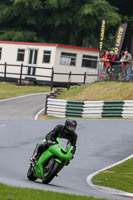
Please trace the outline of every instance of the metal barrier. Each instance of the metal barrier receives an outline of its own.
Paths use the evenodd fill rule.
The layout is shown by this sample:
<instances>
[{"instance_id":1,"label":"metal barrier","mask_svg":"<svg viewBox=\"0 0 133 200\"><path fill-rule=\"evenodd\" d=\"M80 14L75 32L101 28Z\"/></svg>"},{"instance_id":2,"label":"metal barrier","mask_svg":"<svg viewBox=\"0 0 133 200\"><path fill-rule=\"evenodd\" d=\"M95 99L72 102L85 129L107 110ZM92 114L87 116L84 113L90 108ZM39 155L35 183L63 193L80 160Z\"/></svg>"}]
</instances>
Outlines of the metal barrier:
<instances>
[{"instance_id":1,"label":"metal barrier","mask_svg":"<svg viewBox=\"0 0 133 200\"><path fill-rule=\"evenodd\" d=\"M50 115L57 117L72 117L91 118L97 118L112 117L129 118L133 118L133 101L128 100L122 101L71 101L55 99L48 98L47 101L46 105L45 114Z\"/></svg>"}]
</instances>

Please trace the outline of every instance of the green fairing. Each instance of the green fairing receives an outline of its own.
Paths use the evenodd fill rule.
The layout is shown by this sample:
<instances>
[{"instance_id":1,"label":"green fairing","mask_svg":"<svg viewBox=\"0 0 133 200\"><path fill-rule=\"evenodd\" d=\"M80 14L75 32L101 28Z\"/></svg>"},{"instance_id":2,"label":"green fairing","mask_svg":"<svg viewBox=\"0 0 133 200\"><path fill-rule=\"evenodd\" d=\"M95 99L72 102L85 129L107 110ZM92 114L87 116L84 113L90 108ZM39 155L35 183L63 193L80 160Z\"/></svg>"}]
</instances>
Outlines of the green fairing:
<instances>
[{"instance_id":1,"label":"green fairing","mask_svg":"<svg viewBox=\"0 0 133 200\"><path fill-rule=\"evenodd\" d=\"M63 154L60 150L59 152L59 146L55 145L53 146L51 146L49 150L51 153L60 158L66 161L73 159L72 158L72 154L70 153L72 149L71 147L67 154Z\"/></svg>"},{"instance_id":2,"label":"green fairing","mask_svg":"<svg viewBox=\"0 0 133 200\"><path fill-rule=\"evenodd\" d=\"M34 168L34 176L38 178L42 179L43 175L44 171L43 173L44 163L45 163L52 157L54 157L54 160L59 163L61 164L61 166L60 171L63 168L66 163L72 159L72 155L71 151L73 150L73 146L71 146L69 150L68 150L61 145L60 138L57 138L57 143L55 143L55 145L50 146L49 149L42 153L42 154L36 164ZM65 153L62 153L61 150L62 149ZM43 143L47 140L43 140L42 143ZM64 161L62 164L62 160Z\"/></svg>"},{"instance_id":3,"label":"green fairing","mask_svg":"<svg viewBox=\"0 0 133 200\"><path fill-rule=\"evenodd\" d=\"M62 164L61 160L60 160L56 158L55 157L55 161L61 164ZM64 165L63 164L63 166L64 166Z\"/></svg>"},{"instance_id":4,"label":"green fairing","mask_svg":"<svg viewBox=\"0 0 133 200\"><path fill-rule=\"evenodd\" d=\"M47 150L48 151L43 152L36 165L35 164L34 172L34 176L38 177L38 178L42 179L43 175L43 165L53 154Z\"/></svg>"}]
</instances>

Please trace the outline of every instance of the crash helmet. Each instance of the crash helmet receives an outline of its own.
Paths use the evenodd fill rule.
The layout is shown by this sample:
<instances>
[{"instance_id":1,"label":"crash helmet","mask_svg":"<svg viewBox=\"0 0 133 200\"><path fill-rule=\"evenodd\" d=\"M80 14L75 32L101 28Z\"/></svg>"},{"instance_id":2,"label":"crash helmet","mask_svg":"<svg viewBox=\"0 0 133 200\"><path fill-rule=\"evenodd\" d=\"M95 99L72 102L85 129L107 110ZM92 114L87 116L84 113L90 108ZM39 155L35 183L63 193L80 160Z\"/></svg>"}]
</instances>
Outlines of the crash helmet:
<instances>
[{"instance_id":1,"label":"crash helmet","mask_svg":"<svg viewBox=\"0 0 133 200\"><path fill-rule=\"evenodd\" d=\"M73 119L67 119L65 122L65 128L70 132L74 132L76 129L77 125L77 121Z\"/></svg>"}]
</instances>

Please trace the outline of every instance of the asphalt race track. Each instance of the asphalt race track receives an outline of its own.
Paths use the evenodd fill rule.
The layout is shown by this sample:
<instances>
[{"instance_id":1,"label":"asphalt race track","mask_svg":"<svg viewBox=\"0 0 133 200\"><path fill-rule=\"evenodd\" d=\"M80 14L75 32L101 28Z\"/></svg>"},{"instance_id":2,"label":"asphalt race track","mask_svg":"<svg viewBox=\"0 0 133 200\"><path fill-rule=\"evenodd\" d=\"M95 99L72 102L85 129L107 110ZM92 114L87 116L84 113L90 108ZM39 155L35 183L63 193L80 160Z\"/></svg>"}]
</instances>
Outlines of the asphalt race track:
<instances>
[{"instance_id":1,"label":"asphalt race track","mask_svg":"<svg viewBox=\"0 0 133 200\"><path fill-rule=\"evenodd\" d=\"M41 109L45 107L45 102L46 94L49 94L47 93L41 93L39 94L26 95L24 96L18 97L2 100L0 100L0 120L29 120L34 119L37 112L41 110Z\"/></svg>"},{"instance_id":2,"label":"asphalt race track","mask_svg":"<svg viewBox=\"0 0 133 200\"><path fill-rule=\"evenodd\" d=\"M75 157L68 166L67 165L49 185L43 185L39 179L35 182L32 182L27 179L26 175L29 165L29 159L37 142L41 142L44 137L55 125L64 123L65 119L43 120L33 120L36 114L44 105L45 94L39 95L28 96L21 98L17 98L7 101L0 101L0 118L0 182L15 186L34 188L59 192L98 197L100 198L117 199L125 200L126 198L113 195L101 192L89 186L86 181L87 176L98 170L115 163L127 157L133 153L133 141L132 120L114 120L78 119L78 125L77 132L78 136L77 149ZM21 109L17 109L17 105L21 105ZM10 114L12 109L13 116ZM32 106L30 108L30 101ZM27 114L29 110L31 113Z\"/></svg>"}]
</instances>

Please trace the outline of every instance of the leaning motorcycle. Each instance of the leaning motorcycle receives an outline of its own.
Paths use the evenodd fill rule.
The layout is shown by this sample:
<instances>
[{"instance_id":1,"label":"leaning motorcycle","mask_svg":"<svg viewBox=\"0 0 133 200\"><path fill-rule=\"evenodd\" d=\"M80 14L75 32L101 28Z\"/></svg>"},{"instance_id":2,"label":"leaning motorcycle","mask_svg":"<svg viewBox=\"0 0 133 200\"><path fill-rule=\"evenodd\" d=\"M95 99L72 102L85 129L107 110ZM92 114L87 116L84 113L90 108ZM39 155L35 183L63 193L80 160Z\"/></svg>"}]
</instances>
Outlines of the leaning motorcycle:
<instances>
[{"instance_id":1,"label":"leaning motorcycle","mask_svg":"<svg viewBox=\"0 0 133 200\"><path fill-rule=\"evenodd\" d=\"M42 179L42 183L47 184L51 182L52 180L59 172L65 165L67 165L72 158L73 157L72 154L73 147L67 139L57 138L55 143L54 141L52 145L44 152L43 152L40 157L39 155L35 162L31 162L27 174L28 179L34 181L38 178L41 179ZM43 143L47 140L43 140L42 143Z\"/></svg>"}]
</instances>

